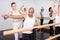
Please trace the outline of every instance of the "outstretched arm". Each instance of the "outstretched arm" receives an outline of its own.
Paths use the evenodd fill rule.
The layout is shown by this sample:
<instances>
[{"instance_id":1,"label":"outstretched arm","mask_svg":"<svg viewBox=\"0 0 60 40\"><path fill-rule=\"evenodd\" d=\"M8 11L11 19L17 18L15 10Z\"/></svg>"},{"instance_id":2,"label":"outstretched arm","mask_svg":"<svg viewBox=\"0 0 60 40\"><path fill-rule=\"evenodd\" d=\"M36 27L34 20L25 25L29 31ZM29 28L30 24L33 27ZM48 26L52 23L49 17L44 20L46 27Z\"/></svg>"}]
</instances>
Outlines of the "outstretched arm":
<instances>
[{"instance_id":1,"label":"outstretched arm","mask_svg":"<svg viewBox=\"0 0 60 40\"><path fill-rule=\"evenodd\" d=\"M6 13L8 14L2 14L2 17L5 19L9 18L9 16L13 15L10 13Z\"/></svg>"},{"instance_id":2,"label":"outstretched arm","mask_svg":"<svg viewBox=\"0 0 60 40\"><path fill-rule=\"evenodd\" d=\"M21 19L26 17L25 13L24 15L13 15L8 18L18 19Z\"/></svg>"}]
</instances>

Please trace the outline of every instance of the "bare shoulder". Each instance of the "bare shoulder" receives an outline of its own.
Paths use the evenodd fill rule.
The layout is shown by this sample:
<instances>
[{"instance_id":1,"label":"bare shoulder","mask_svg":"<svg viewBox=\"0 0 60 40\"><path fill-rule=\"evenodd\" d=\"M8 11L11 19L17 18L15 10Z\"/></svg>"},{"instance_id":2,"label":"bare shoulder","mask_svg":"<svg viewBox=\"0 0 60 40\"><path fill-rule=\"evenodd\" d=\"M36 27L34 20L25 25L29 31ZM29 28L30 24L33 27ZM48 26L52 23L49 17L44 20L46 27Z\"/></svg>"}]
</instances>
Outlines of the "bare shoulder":
<instances>
[{"instance_id":1,"label":"bare shoulder","mask_svg":"<svg viewBox=\"0 0 60 40\"><path fill-rule=\"evenodd\" d=\"M40 19L37 17L35 17L36 22L38 20Z\"/></svg>"}]
</instances>

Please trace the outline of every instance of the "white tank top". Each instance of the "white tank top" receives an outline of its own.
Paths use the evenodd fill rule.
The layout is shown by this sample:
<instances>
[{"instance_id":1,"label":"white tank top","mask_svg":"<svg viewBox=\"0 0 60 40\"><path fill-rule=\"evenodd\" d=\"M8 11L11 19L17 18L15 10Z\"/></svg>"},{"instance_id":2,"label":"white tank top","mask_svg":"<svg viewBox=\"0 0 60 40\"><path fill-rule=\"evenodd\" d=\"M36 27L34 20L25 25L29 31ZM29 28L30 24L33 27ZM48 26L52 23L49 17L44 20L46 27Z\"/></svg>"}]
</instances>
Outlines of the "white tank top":
<instances>
[{"instance_id":1,"label":"white tank top","mask_svg":"<svg viewBox=\"0 0 60 40\"><path fill-rule=\"evenodd\" d=\"M60 16L58 16L56 15L55 19L55 23L60 22ZM60 24L58 25L55 26L60 26Z\"/></svg>"},{"instance_id":2,"label":"white tank top","mask_svg":"<svg viewBox=\"0 0 60 40\"><path fill-rule=\"evenodd\" d=\"M53 13L51 18L49 14L50 20L54 20L56 15Z\"/></svg>"},{"instance_id":3,"label":"white tank top","mask_svg":"<svg viewBox=\"0 0 60 40\"><path fill-rule=\"evenodd\" d=\"M18 12L20 11L14 11L16 12L12 11L12 15L22 15ZM19 19L13 19L13 22L19 22Z\"/></svg>"},{"instance_id":4,"label":"white tank top","mask_svg":"<svg viewBox=\"0 0 60 40\"><path fill-rule=\"evenodd\" d=\"M34 27L35 23L35 16L32 17L34 18L31 18L27 15L24 21L24 24L23 28L27 28ZM31 31L26 31L24 32L23 33L31 34L33 32Z\"/></svg>"}]
</instances>

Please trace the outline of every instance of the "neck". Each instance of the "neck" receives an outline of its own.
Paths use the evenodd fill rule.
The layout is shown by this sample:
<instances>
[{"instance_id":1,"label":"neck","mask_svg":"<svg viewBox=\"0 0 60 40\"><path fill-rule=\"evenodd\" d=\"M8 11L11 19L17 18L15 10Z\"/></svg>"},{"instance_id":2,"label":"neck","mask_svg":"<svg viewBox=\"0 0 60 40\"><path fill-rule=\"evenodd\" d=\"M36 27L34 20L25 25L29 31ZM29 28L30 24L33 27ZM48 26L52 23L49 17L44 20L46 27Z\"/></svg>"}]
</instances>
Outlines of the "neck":
<instances>
[{"instance_id":1,"label":"neck","mask_svg":"<svg viewBox=\"0 0 60 40\"><path fill-rule=\"evenodd\" d=\"M28 16L31 18L33 18L33 16Z\"/></svg>"},{"instance_id":2,"label":"neck","mask_svg":"<svg viewBox=\"0 0 60 40\"><path fill-rule=\"evenodd\" d=\"M16 11L18 9L13 9L13 11Z\"/></svg>"}]
</instances>

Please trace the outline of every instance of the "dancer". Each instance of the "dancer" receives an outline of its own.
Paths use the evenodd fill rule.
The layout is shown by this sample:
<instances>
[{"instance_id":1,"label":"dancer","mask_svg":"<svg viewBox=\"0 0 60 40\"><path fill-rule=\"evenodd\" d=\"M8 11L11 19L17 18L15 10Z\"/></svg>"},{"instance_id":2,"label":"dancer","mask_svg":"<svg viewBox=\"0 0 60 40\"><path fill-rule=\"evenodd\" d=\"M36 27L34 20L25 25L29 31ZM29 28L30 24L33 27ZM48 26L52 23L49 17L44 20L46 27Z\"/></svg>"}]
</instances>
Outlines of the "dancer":
<instances>
[{"instance_id":1,"label":"dancer","mask_svg":"<svg viewBox=\"0 0 60 40\"><path fill-rule=\"evenodd\" d=\"M20 11L18 10L17 9L16 3L14 2L11 3L12 11L6 14L1 15L3 16L5 20L10 16L15 15L21 15ZM19 19L13 19L12 23L13 21L12 26L13 24L13 30L17 30L19 27L19 25L21 29L21 20ZM15 35L15 40L18 40L18 33L13 34Z\"/></svg>"},{"instance_id":2,"label":"dancer","mask_svg":"<svg viewBox=\"0 0 60 40\"><path fill-rule=\"evenodd\" d=\"M43 25L44 16L43 15L44 10L43 6L40 13L41 17L41 25Z\"/></svg>"},{"instance_id":3,"label":"dancer","mask_svg":"<svg viewBox=\"0 0 60 40\"><path fill-rule=\"evenodd\" d=\"M53 23L55 18L52 7L49 8L49 13L50 19L49 24L52 24ZM53 32L54 34L53 30L53 26L50 26L50 36L53 36Z\"/></svg>"}]
</instances>

